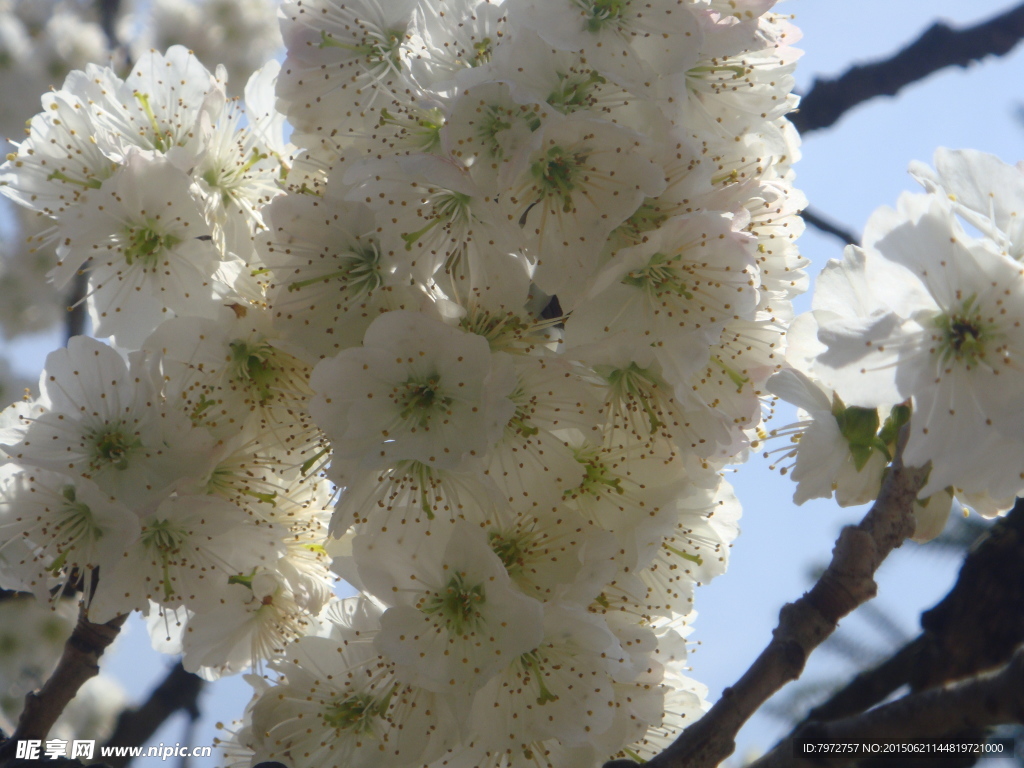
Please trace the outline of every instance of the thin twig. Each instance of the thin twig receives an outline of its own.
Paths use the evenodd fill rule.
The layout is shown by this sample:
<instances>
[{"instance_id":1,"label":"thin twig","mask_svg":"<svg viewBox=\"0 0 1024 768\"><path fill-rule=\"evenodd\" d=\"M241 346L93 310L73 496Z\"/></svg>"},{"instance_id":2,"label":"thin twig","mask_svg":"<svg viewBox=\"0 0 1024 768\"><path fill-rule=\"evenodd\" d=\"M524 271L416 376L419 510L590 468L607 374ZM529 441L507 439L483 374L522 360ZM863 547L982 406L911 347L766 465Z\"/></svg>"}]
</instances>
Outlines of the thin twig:
<instances>
[{"instance_id":1,"label":"thin twig","mask_svg":"<svg viewBox=\"0 0 1024 768\"><path fill-rule=\"evenodd\" d=\"M116 23L117 17L120 10L120 0L96 0L96 5L100 20L100 25L106 36L110 47L112 51L117 50L120 46L120 42L117 34Z\"/></svg>"},{"instance_id":2,"label":"thin twig","mask_svg":"<svg viewBox=\"0 0 1024 768\"><path fill-rule=\"evenodd\" d=\"M712 768L731 754L735 748L734 739L739 729L766 700L788 682L798 678L811 651L833 633L839 620L877 593L873 574L887 555L915 531L912 510L913 502L925 481L928 469L903 467L900 448L876 502L859 525L844 527L835 546L831 563L811 590L798 600L783 607L778 625L769 644L735 685L723 691L721 698L701 719L685 730L673 744L645 764L651 768ZM901 446L907 434L904 427Z\"/></svg>"},{"instance_id":3,"label":"thin twig","mask_svg":"<svg viewBox=\"0 0 1024 768\"><path fill-rule=\"evenodd\" d=\"M835 223L812 208L805 208L801 215L805 222L822 232L833 236L841 240L844 244L858 244L860 241L860 236L851 231Z\"/></svg>"},{"instance_id":4,"label":"thin twig","mask_svg":"<svg viewBox=\"0 0 1024 768\"><path fill-rule=\"evenodd\" d=\"M14 734L0 749L0 767L7 765L15 756L14 751L18 740L43 740L67 705L74 697L85 682L99 673L98 661L107 647L113 642L127 618L128 614L123 614L104 624L95 624L87 620L84 605L80 610L77 625L64 645L64 650L55 670L39 691L27 693L24 707Z\"/></svg>"},{"instance_id":5,"label":"thin twig","mask_svg":"<svg viewBox=\"0 0 1024 768\"><path fill-rule=\"evenodd\" d=\"M65 346L72 337L84 334L86 330L86 309L85 300L88 278L84 272L78 272L72 281L67 300L67 314L65 318Z\"/></svg>"},{"instance_id":6,"label":"thin twig","mask_svg":"<svg viewBox=\"0 0 1024 768\"><path fill-rule=\"evenodd\" d=\"M794 752L794 745L806 742L821 744L904 743L946 738L951 734L978 731L987 727L1006 724L1024 724L1024 647L1015 653L1008 664L995 672L986 673L948 686L909 695L861 714L829 722L811 722L753 764L749 768L784 768L806 766L818 768L840 768L858 759L856 754L817 755L813 759L800 759Z\"/></svg>"},{"instance_id":7,"label":"thin twig","mask_svg":"<svg viewBox=\"0 0 1024 768\"><path fill-rule=\"evenodd\" d=\"M1024 3L989 20L971 27L954 30L944 23L936 23L923 33L918 39L887 59L853 67L836 79L816 79L811 88L801 99L799 111L789 115L790 119L802 134L833 125L848 111L858 104L882 95L893 96L903 88L949 66L964 67L989 55L1003 55L1011 51L1024 37Z\"/></svg>"}]
</instances>

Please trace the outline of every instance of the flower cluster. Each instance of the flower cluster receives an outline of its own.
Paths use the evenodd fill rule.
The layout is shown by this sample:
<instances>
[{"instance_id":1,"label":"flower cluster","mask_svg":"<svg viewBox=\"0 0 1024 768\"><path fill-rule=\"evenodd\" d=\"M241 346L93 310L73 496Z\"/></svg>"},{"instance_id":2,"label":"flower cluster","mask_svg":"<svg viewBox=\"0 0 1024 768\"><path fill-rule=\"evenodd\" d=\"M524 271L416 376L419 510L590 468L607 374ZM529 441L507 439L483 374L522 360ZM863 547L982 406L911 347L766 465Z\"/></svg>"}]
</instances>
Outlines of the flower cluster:
<instances>
[{"instance_id":1,"label":"flower cluster","mask_svg":"<svg viewBox=\"0 0 1024 768\"><path fill-rule=\"evenodd\" d=\"M680 675L695 587L724 571L740 508L721 470L742 460L760 424L766 379L781 368L792 298L806 286L796 245L803 197L790 186L798 141L788 121L797 31L764 0L387 0L287 0L281 10L287 58L252 77L242 107L226 100L224 72L211 74L183 48L145 55L123 81L107 68L89 67L52 94L0 174L5 194L51 219L58 284L84 273L95 332L111 344L78 337L47 360L40 397L5 411L0 443L7 455L0 508L4 578L44 595L69 580L82 585L93 621L138 609L148 614L155 641L184 650L186 666L212 676L268 661L275 680L253 679L258 693L234 742L240 765L275 759L292 766L594 766L614 756L647 757L703 709L702 687ZM328 566L362 593L345 601L331 597ZM281 138L283 117L294 127L289 148ZM266 90L275 79L278 115Z\"/></svg>"},{"instance_id":2,"label":"flower cluster","mask_svg":"<svg viewBox=\"0 0 1024 768\"><path fill-rule=\"evenodd\" d=\"M6 195L53 220L41 237L55 241L58 261L50 276L60 286L83 275L93 329L113 345L78 336L48 357L38 399L14 405L3 416L0 510L4 587L32 590L45 599L66 583L82 585L92 621L104 621L136 609L152 614L155 639L179 643L190 668L212 676L265 659L311 628L332 590L324 549L326 486L299 471L314 431L305 414L310 366L270 343L275 336L265 303L266 281L252 239L264 226L260 209L280 192L286 149L273 103L274 63L252 76L244 105L226 98L222 71L214 76L186 49L174 46L166 54L148 53L123 80L111 69L93 65L69 75L62 89L43 97L45 111L31 120L27 136L0 171Z\"/></svg>"},{"instance_id":3,"label":"flower cluster","mask_svg":"<svg viewBox=\"0 0 1024 768\"><path fill-rule=\"evenodd\" d=\"M251 74L281 47L274 5L266 0L157 0L151 3L84 3L73 0L0 0L0 83L5 105L0 114L0 145L21 135L28 120L39 110L40 95L58 86L71 71L84 69L91 63L111 63L121 76L126 74L128 50L140 59L151 47L164 50L174 44L184 44L209 66L225 63L234 86L243 87ZM36 237L52 223L33 210L0 201L5 222L0 233L0 288L6 298L0 307L0 332L5 338L51 330L60 325L68 294L45 280L55 261L52 242ZM245 45L236 44L234 35L245 35Z\"/></svg>"},{"instance_id":4,"label":"flower cluster","mask_svg":"<svg viewBox=\"0 0 1024 768\"><path fill-rule=\"evenodd\" d=\"M1024 490L1024 444L1020 440L1024 397L1021 362L1024 357L1024 240L1020 228L1024 183L1023 170L980 152L938 150L934 170L917 162L910 171L928 192L901 196L896 209L882 208L869 219L861 247L849 246L842 261L831 261L818 280L812 312L793 323L788 357L794 366L768 383L774 392L802 407L809 417L795 451L798 501L837 492L840 502L861 503L875 497L901 425L910 422L904 460L908 465L932 467L917 512L917 539L930 539L943 529L953 496L987 516L1006 510Z\"/></svg>"}]
</instances>

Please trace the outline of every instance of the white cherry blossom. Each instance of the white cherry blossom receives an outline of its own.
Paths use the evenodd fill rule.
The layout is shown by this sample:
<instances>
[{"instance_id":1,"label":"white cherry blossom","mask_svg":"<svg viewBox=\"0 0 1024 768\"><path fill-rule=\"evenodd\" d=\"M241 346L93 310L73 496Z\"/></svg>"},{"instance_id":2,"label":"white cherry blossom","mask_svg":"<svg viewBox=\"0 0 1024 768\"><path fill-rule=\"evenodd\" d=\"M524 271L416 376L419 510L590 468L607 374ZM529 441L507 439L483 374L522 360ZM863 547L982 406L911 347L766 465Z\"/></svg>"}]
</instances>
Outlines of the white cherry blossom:
<instances>
[{"instance_id":1,"label":"white cherry blossom","mask_svg":"<svg viewBox=\"0 0 1024 768\"><path fill-rule=\"evenodd\" d=\"M345 484L352 471L378 468L400 460L414 460L443 469L457 468L466 456L481 455L495 443L515 409L508 397L516 383L511 363L502 353L492 354L484 337L463 332L425 314L396 310L380 316L368 327L363 347L343 351L334 358L323 361L314 370L310 384L315 393L309 411L333 443L331 475Z\"/></svg>"},{"instance_id":2,"label":"white cherry blossom","mask_svg":"<svg viewBox=\"0 0 1024 768\"><path fill-rule=\"evenodd\" d=\"M589 276L603 263L602 250L606 239L613 229L632 214L645 198L662 192L665 182L662 172L648 157L641 135L607 122L575 115L565 117L555 114L543 125L540 144L529 156L526 168L499 195L503 205L508 205L510 218L518 222L529 238L528 245L537 265L533 280L539 288L549 294L557 294L566 310L576 305Z\"/></svg>"},{"instance_id":3,"label":"white cherry blossom","mask_svg":"<svg viewBox=\"0 0 1024 768\"><path fill-rule=\"evenodd\" d=\"M289 0L281 6L282 32L288 52L279 79L278 92L282 102L282 109L297 130L293 140L311 147L325 134L338 130L358 130L363 122L376 122L385 110L396 106L395 92L401 93L405 86L402 68L403 48L408 36L415 0L345 0Z\"/></svg>"},{"instance_id":4,"label":"white cherry blossom","mask_svg":"<svg viewBox=\"0 0 1024 768\"><path fill-rule=\"evenodd\" d=\"M768 390L798 407L798 423L769 432L771 437L789 438L797 447L776 449L795 459L790 475L797 484L794 501L797 505L814 498L831 498L834 491L839 506L851 506L867 503L875 499L881 486L883 473L890 459L888 446L876 435L886 419L885 409L846 407L831 391L816 383L796 369L786 369L768 381Z\"/></svg>"},{"instance_id":5,"label":"white cherry blossom","mask_svg":"<svg viewBox=\"0 0 1024 768\"><path fill-rule=\"evenodd\" d=\"M1018 262L998 251L990 241L971 238L956 223L949 203L931 195L903 196L897 210L883 209L874 215L865 234L865 250L849 249L843 262L831 264L815 305L820 339L829 349L817 357L816 370L847 404L873 406L913 398L912 430L903 460L916 467L931 461L932 469L922 497L952 484L969 492L984 491L998 497L1014 495L1023 485L1016 467L1023 448L1017 436L1024 392L1016 383L1020 359L1024 359L1024 304L1024 271ZM965 453L958 448L962 441L989 448ZM888 273L893 282L880 288L874 282Z\"/></svg>"},{"instance_id":6,"label":"white cherry blossom","mask_svg":"<svg viewBox=\"0 0 1024 768\"><path fill-rule=\"evenodd\" d=\"M422 298L404 285L396 285L382 263L380 239L374 231L372 214L365 206L335 199L329 195L322 199L311 196L286 196L278 199L264 211L271 231L256 239L260 256L273 275L271 298L277 327L291 344L307 351L313 360L335 355L344 348L358 346L371 322L381 313L397 309L415 309Z\"/></svg>"},{"instance_id":7,"label":"white cherry blossom","mask_svg":"<svg viewBox=\"0 0 1024 768\"><path fill-rule=\"evenodd\" d=\"M58 264L53 273L54 282L64 287L80 269L89 272L89 308L98 336L113 336L120 347L135 348L163 320L177 314L211 316L217 311L217 299L228 292L228 287L214 278L221 257L210 240L211 232L197 203L190 194L191 179L164 157L131 152L124 166L59 226Z\"/></svg>"},{"instance_id":8,"label":"white cherry blossom","mask_svg":"<svg viewBox=\"0 0 1024 768\"><path fill-rule=\"evenodd\" d=\"M374 643L379 651L396 664L400 672L413 684L460 699L482 687L497 672L521 654L536 648L542 637L542 604L516 590L501 559L494 553L484 533L465 524L453 526L440 557L424 557L408 563L395 562L399 556L391 539L375 537L372 548L356 549L358 567L370 591L393 605L381 616L381 629ZM408 570L412 578L398 575ZM465 707L464 699L456 706Z\"/></svg>"},{"instance_id":9,"label":"white cherry blossom","mask_svg":"<svg viewBox=\"0 0 1024 768\"><path fill-rule=\"evenodd\" d=\"M696 62L701 42L701 27L689 4L670 0L643 3L639 0L556 0L549 2L526 0L515 20L533 30L556 48L582 52L601 73L626 85L638 89L657 76L686 70Z\"/></svg>"},{"instance_id":10,"label":"white cherry blossom","mask_svg":"<svg viewBox=\"0 0 1024 768\"><path fill-rule=\"evenodd\" d=\"M32 559L51 572L62 586L77 568L77 575L84 578L85 591L90 598L96 592L91 583L93 571L101 568L105 574L118 565L139 535L138 517L124 505L101 491L91 481L42 470L26 470L5 478L0 486L0 539L8 543L23 542L33 553ZM115 589L114 580L100 581L99 590ZM38 591L49 601L48 583L40 583ZM8 550L6 543L0 549Z\"/></svg>"},{"instance_id":11,"label":"white cherry blossom","mask_svg":"<svg viewBox=\"0 0 1024 768\"><path fill-rule=\"evenodd\" d=\"M31 421L18 442L2 446L9 456L25 466L44 468L91 480L101 489L140 515L149 511L175 489L195 485L211 467L212 441L207 431L194 427L185 415L163 405L155 387L138 366L130 366L109 346L85 337L73 337L66 348L49 354L40 384L42 402L46 410Z\"/></svg>"},{"instance_id":12,"label":"white cherry blossom","mask_svg":"<svg viewBox=\"0 0 1024 768\"><path fill-rule=\"evenodd\" d=\"M282 677L275 686L258 685L259 698L252 707L252 727L246 743L255 751L255 760L287 760L298 768L370 768L415 765L431 760L451 742L452 724L436 693L404 684L396 677L394 666L378 653L374 645L381 610L367 599L347 600L342 610L331 613L334 627L330 637L305 637L290 647L288 657L275 662L272 666Z\"/></svg>"}]
</instances>

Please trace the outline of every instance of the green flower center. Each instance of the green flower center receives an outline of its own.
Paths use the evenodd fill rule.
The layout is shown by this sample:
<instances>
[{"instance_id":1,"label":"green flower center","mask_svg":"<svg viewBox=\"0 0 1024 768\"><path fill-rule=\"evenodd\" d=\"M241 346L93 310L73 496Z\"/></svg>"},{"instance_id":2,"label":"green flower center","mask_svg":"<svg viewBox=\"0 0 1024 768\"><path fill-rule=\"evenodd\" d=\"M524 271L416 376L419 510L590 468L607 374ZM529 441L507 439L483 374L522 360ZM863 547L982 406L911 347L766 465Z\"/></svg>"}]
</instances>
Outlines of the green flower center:
<instances>
[{"instance_id":1,"label":"green flower center","mask_svg":"<svg viewBox=\"0 0 1024 768\"><path fill-rule=\"evenodd\" d=\"M451 398L441 394L439 377L435 375L424 379L411 378L398 389L396 400L399 406L402 419L411 421L416 425L423 428L428 428L431 417L438 412L445 412L453 402Z\"/></svg>"},{"instance_id":2,"label":"green flower center","mask_svg":"<svg viewBox=\"0 0 1024 768\"><path fill-rule=\"evenodd\" d=\"M248 173L255 165L271 157L266 153L262 153L256 148L252 148L248 158L244 163L211 167L201 174L201 178L212 188L220 192L222 202L226 207L239 197L239 189L243 190L252 180Z\"/></svg>"},{"instance_id":3,"label":"green flower center","mask_svg":"<svg viewBox=\"0 0 1024 768\"><path fill-rule=\"evenodd\" d=\"M646 415L650 426L650 431L653 435L664 423L659 416L663 415L659 402L662 398L661 391L668 391L668 387L654 371L640 368L635 362L631 362L628 367L604 371L598 370L608 383L610 401L626 404L627 408L637 404Z\"/></svg>"},{"instance_id":4,"label":"green flower center","mask_svg":"<svg viewBox=\"0 0 1024 768\"><path fill-rule=\"evenodd\" d=\"M380 64L386 64L397 71L401 67L400 50L406 33L401 30L385 30L379 35L367 35L361 43L356 44L344 43L337 40L327 32L322 30L319 46L322 49L332 47L349 51L363 58L371 65Z\"/></svg>"},{"instance_id":5,"label":"green flower center","mask_svg":"<svg viewBox=\"0 0 1024 768\"><path fill-rule=\"evenodd\" d=\"M647 265L639 269L631 271L621 280L622 284L650 291L657 295L671 293L689 300L694 297L679 267L679 255L673 256L658 252L652 255Z\"/></svg>"},{"instance_id":6,"label":"green flower center","mask_svg":"<svg viewBox=\"0 0 1024 768\"><path fill-rule=\"evenodd\" d=\"M88 435L88 439L92 446L90 461L90 467L95 470L99 470L112 465L115 469L122 470L128 469L130 457L142 446L141 442L135 434L129 434L123 430L123 426L119 421L103 429L95 431Z\"/></svg>"},{"instance_id":7,"label":"green flower center","mask_svg":"<svg viewBox=\"0 0 1024 768\"><path fill-rule=\"evenodd\" d=\"M577 0L577 4L585 11L585 27L589 32L596 33L607 25L616 23L620 20L624 10L629 6L631 0Z\"/></svg>"},{"instance_id":8,"label":"green flower center","mask_svg":"<svg viewBox=\"0 0 1024 768\"><path fill-rule=\"evenodd\" d=\"M165 519L147 524L144 528L140 540L144 547L148 550L155 550L155 554L159 559L162 571L161 580L165 599L168 599L175 594L174 580L171 575L171 565L181 563L174 563L174 558L189 538L188 532L172 526L171 522Z\"/></svg>"},{"instance_id":9,"label":"green flower center","mask_svg":"<svg viewBox=\"0 0 1024 768\"><path fill-rule=\"evenodd\" d=\"M320 714L327 725L340 731L349 731L357 733L368 733L373 731L373 720L377 713L377 708L371 695L364 693L356 693L346 698L329 703Z\"/></svg>"},{"instance_id":10,"label":"green flower center","mask_svg":"<svg viewBox=\"0 0 1024 768\"><path fill-rule=\"evenodd\" d=\"M559 83L556 89L551 92L547 98L547 102L564 114L568 114L593 105L596 100L594 92L597 86L608 82L601 76L592 70L585 73L574 72L566 73L558 73Z\"/></svg>"},{"instance_id":11,"label":"green flower center","mask_svg":"<svg viewBox=\"0 0 1024 768\"><path fill-rule=\"evenodd\" d=\"M983 317L977 305L976 296L971 296L963 302L959 309L949 314L943 314L936 317L934 323L939 332L939 342L936 351L942 364L947 366L952 360L962 363L969 369L983 363L999 335L996 324L990 319Z\"/></svg>"},{"instance_id":12,"label":"green flower center","mask_svg":"<svg viewBox=\"0 0 1024 768\"><path fill-rule=\"evenodd\" d=\"M250 342L239 340L234 341L229 344L232 356L231 365L231 378L249 389L255 396L260 406L264 406L275 397L275 393L279 391L282 374L280 367L276 364L277 352L269 343L262 339Z\"/></svg>"},{"instance_id":13,"label":"green flower center","mask_svg":"<svg viewBox=\"0 0 1024 768\"><path fill-rule=\"evenodd\" d=\"M442 592L429 597L426 605L422 610L428 614L437 614L443 619L450 634L461 635L476 628L481 622L480 608L486 600L483 585L470 585L466 583L462 574L454 574Z\"/></svg>"},{"instance_id":14,"label":"green flower center","mask_svg":"<svg viewBox=\"0 0 1024 768\"><path fill-rule=\"evenodd\" d=\"M540 199L553 198L561 200L563 212L568 213L574 209L572 197L588 155L586 151L569 152L558 146L554 146L547 150L544 157L531 165L531 173L540 186Z\"/></svg>"},{"instance_id":15,"label":"green flower center","mask_svg":"<svg viewBox=\"0 0 1024 768\"><path fill-rule=\"evenodd\" d=\"M612 492L623 495L625 491L621 485L622 479L614 474L599 459L596 450L587 447L579 449L574 449L575 458L584 467L585 477L579 486L566 490L563 495L568 498L584 495L599 497L605 493Z\"/></svg>"},{"instance_id":16,"label":"green flower center","mask_svg":"<svg viewBox=\"0 0 1024 768\"><path fill-rule=\"evenodd\" d=\"M490 62L493 52L493 42L490 37L486 37L481 40L474 43L472 47L473 51L467 62L472 67L479 66Z\"/></svg>"},{"instance_id":17,"label":"green flower center","mask_svg":"<svg viewBox=\"0 0 1024 768\"><path fill-rule=\"evenodd\" d=\"M477 122L476 135L487 148L489 155L496 159L501 159L505 153L498 138L499 134L513 127L514 116L509 110L492 105L486 108L483 118Z\"/></svg>"},{"instance_id":18,"label":"green flower center","mask_svg":"<svg viewBox=\"0 0 1024 768\"><path fill-rule=\"evenodd\" d=\"M148 221L145 225L137 227L128 227L124 232L126 243L122 250L127 264L131 266L137 261L146 267L155 266L163 252L171 249L181 241L173 236L160 232L152 221Z\"/></svg>"},{"instance_id":19,"label":"green flower center","mask_svg":"<svg viewBox=\"0 0 1024 768\"><path fill-rule=\"evenodd\" d=\"M141 537L144 547L156 549L165 557L178 551L188 538L188 533L176 528L167 520L160 520L147 525Z\"/></svg>"},{"instance_id":20,"label":"green flower center","mask_svg":"<svg viewBox=\"0 0 1024 768\"><path fill-rule=\"evenodd\" d=\"M472 307L460 321L460 327L469 332L483 337L487 340L492 351L498 351L507 350L516 351L516 346L531 329L531 325L511 313L495 314L481 307ZM511 397L515 401L516 394Z\"/></svg>"},{"instance_id":21,"label":"green flower center","mask_svg":"<svg viewBox=\"0 0 1024 768\"><path fill-rule=\"evenodd\" d=\"M532 422L532 418L537 410L537 397L527 395L520 381L509 397L516 407L512 416L505 426L506 434L523 438L528 438L538 434L540 430Z\"/></svg>"},{"instance_id":22,"label":"green flower center","mask_svg":"<svg viewBox=\"0 0 1024 768\"><path fill-rule=\"evenodd\" d=\"M521 573L530 551L530 547L533 542L533 536L530 532L493 530L488 533L488 541L492 550L502 562L510 576L514 577Z\"/></svg>"},{"instance_id":23,"label":"green flower center","mask_svg":"<svg viewBox=\"0 0 1024 768\"><path fill-rule=\"evenodd\" d=\"M381 109L380 126L390 125L399 129L414 146L424 152L432 152L440 146L441 140L440 132L445 123L444 113L437 108L426 110L413 108L407 112L395 114L386 109Z\"/></svg>"},{"instance_id":24,"label":"green flower center","mask_svg":"<svg viewBox=\"0 0 1024 768\"><path fill-rule=\"evenodd\" d=\"M369 245L365 248L347 252L338 258L339 269L328 274L294 282L288 285L288 292L298 291L310 285L329 282L334 279L341 279L345 284L345 293L358 297L368 294L379 287L382 282L379 251L375 245Z\"/></svg>"},{"instance_id":25,"label":"green flower center","mask_svg":"<svg viewBox=\"0 0 1024 768\"><path fill-rule=\"evenodd\" d=\"M67 545L77 542L94 542L102 538L103 532L96 523L89 505L77 501L74 486L67 484L61 492L66 501L59 511L55 527L60 531L63 542Z\"/></svg>"}]
</instances>

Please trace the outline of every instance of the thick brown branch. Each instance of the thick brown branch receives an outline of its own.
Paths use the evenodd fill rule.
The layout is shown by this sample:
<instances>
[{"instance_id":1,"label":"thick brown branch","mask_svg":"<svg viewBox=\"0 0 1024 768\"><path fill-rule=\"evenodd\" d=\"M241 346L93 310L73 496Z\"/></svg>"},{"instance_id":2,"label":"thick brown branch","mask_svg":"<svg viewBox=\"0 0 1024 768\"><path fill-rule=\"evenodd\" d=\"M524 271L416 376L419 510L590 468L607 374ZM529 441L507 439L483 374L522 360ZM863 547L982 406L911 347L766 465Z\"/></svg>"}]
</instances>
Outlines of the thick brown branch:
<instances>
[{"instance_id":1,"label":"thick brown branch","mask_svg":"<svg viewBox=\"0 0 1024 768\"><path fill-rule=\"evenodd\" d=\"M876 502L860 524L844 528L835 546L831 563L813 588L798 600L781 608L779 623L768 646L734 686L725 690L720 700L701 719L685 730L670 747L647 763L650 768L711 768L732 754L737 731L765 701L788 682L798 678L810 653L834 631L839 620L875 595L874 573L887 555L914 532L912 504L927 475L927 469L905 468L898 454Z\"/></svg>"},{"instance_id":2,"label":"thick brown branch","mask_svg":"<svg viewBox=\"0 0 1024 768\"><path fill-rule=\"evenodd\" d=\"M1004 665L1017 647L1024 642L1024 500L1018 500L1014 508L1000 520L972 547L963 564L956 584L940 603L922 616L923 634L877 668L864 672L824 704L820 706L764 759L779 753L789 755L793 735L802 728L862 712L875 705L902 685L909 684L913 691L921 691Z\"/></svg>"},{"instance_id":3,"label":"thick brown branch","mask_svg":"<svg viewBox=\"0 0 1024 768\"><path fill-rule=\"evenodd\" d=\"M910 682L913 690L921 690L974 674L1004 664L1017 647L1024 642L1024 499L1018 499L1015 507L972 547L961 569L955 586L940 603L922 615L921 624L927 644L912 674Z\"/></svg>"},{"instance_id":4,"label":"thick brown branch","mask_svg":"<svg viewBox=\"0 0 1024 768\"><path fill-rule=\"evenodd\" d=\"M198 717L199 713L197 701L204 684L203 679L189 672L178 661L158 687L154 689L147 700L139 707L122 711L113 734L107 742L108 746L132 747L144 745L166 720L178 711L185 711L192 718ZM107 762L115 768L129 764L131 757L107 757Z\"/></svg>"},{"instance_id":5,"label":"thick brown branch","mask_svg":"<svg viewBox=\"0 0 1024 768\"><path fill-rule=\"evenodd\" d=\"M805 133L833 125L849 110L860 103L882 95L892 96L908 85L950 65L964 67L989 55L1003 55L1011 51L1024 36L1024 3L987 21L971 27L955 30L942 23L936 23L912 43L887 59L853 67L836 79L817 79L808 93L802 97L799 111L789 116L799 131Z\"/></svg>"},{"instance_id":6,"label":"thick brown branch","mask_svg":"<svg viewBox=\"0 0 1024 768\"><path fill-rule=\"evenodd\" d=\"M810 723L753 764L750 768L777 768L790 767L839 768L857 759L853 754L819 755L814 760L794 757L794 744L803 741L822 743L906 742L946 738L951 734L977 732L986 727L1004 724L1024 724L1024 647L1015 653L1008 664L996 672L987 673L949 686L912 694L862 714L828 722Z\"/></svg>"},{"instance_id":7,"label":"thick brown branch","mask_svg":"<svg viewBox=\"0 0 1024 768\"><path fill-rule=\"evenodd\" d=\"M51 728L65 708L86 681L98 674L98 662L107 647L114 641L127 617L126 613L104 624L95 624L88 621L84 608L80 611L77 625L65 644L63 653L54 672L39 691L29 693L26 697L25 706L13 735L0 751L0 766L6 765L14 756L15 745L18 740L44 740Z\"/></svg>"}]
</instances>

